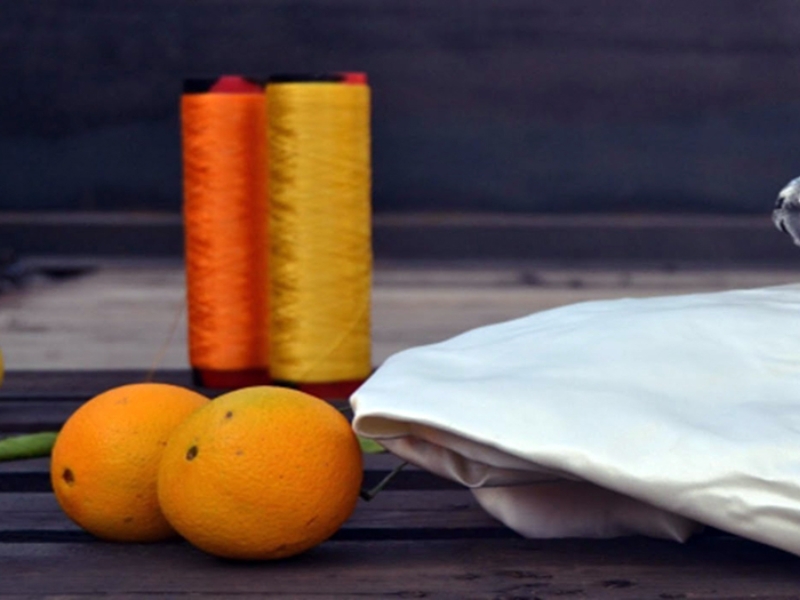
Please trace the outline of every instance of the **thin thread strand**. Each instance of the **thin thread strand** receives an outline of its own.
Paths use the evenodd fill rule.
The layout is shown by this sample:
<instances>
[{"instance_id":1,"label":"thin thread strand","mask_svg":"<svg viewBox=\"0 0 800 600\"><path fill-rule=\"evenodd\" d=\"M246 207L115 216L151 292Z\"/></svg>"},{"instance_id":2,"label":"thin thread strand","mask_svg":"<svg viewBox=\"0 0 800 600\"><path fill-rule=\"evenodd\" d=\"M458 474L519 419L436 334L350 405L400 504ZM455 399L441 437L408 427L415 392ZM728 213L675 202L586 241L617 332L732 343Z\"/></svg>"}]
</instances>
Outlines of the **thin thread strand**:
<instances>
[{"instance_id":1,"label":"thin thread strand","mask_svg":"<svg viewBox=\"0 0 800 600\"><path fill-rule=\"evenodd\" d=\"M186 303L182 301L176 305L173 318L162 342L154 357L149 370L144 380L146 382L153 382L157 372L160 368L177 331L178 327L185 313Z\"/></svg>"}]
</instances>

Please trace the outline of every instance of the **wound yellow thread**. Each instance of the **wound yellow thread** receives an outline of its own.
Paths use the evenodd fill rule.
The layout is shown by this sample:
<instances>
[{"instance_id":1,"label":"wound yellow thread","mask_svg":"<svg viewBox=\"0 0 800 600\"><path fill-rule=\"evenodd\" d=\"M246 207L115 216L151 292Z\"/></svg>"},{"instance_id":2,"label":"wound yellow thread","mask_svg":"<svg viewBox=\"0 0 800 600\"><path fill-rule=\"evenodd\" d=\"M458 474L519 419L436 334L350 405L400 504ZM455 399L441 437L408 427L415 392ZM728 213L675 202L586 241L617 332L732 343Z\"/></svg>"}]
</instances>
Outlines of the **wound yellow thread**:
<instances>
[{"instance_id":1,"label":"wound yellow thread","mask_svg":"<svg viewBox=\"0 0 800 600\"><path fill-rule=\"evenodd\" d=\"M370 91L367 85L323 82L269 83L268 87L270 230L270 360L273 379L298 383L353 381L366 378L371 369L370 306L372 260L371 243Z\"/></svg>"}]
</instances>

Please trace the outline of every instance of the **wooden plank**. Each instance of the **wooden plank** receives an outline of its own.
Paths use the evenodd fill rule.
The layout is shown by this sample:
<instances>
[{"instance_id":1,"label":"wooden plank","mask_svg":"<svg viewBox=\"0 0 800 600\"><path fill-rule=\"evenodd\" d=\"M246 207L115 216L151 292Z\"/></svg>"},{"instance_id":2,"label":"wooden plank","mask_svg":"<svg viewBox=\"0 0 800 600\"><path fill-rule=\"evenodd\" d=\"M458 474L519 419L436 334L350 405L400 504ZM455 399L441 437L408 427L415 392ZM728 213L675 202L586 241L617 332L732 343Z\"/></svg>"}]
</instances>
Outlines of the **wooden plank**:
<instances>
[{"instance_id":1,"label":"wooden plank","mask_svg":"<svg viewBox=\"0 0 800 600\"><path fill-rule=\"evenodd\" d=\"M78 526L72 523L60 508L56 499L52 493L0 493L0 541L3 534L9 531L62 531L66 530L73 531L79 530Z\"/></svg>"},{"instance_id":2,"label":"wooden plank","mask_svg":"<svg viewBox=\"0 0 800 600\"><path fill-rule=\"evenodd\" d=\"M50 431L58 430L74 411L81 405L83 401L63 401L55 403L51 401L42 402L42 401L30 400L26 401L0 401L0 438L10 434L27 432Z\"/></svg>"},{"instance_id":3,"label":"wooden plank","mask_svg":"<svg viewBox=\"0 0 800 600\"><path fill-rule=\"evenodd\" d=\"M795 598L800 584L800 565L797 558L737 539L713 538L685 545L648 539L625 538L607 541L492 539L421 541L330 541L300 557L275 563L243 564L213 559L181 543L130 545L100 543L0 544L0 565L15 576L0 578L0 597L19 595L45 596L143 594L254 597L259 594L281 597L349 597L504 598L521 597L536 598L575 597L627 599L708 598Z\"/></svg>"},{"instance_id":4,"label":"wooden plank","mask_svg":"<svg viewBox=\"0 0 800 600\"><path fill-rule=\"evenodd\" d=\"M345 529L419 529L426 528L432 530L498 528L502 526L483 511L468 490L463 489L452 491L429 490L421 491L385 491L369 502L361 500L351 518L345 525ZM0 493L0 543L8 532L47 532L76 531L80 530L62 512L54 496L49 493Z\"/></svg>"},{"instance_id":5,"label":"wooden plank","mask_svg":"<svg viewBox=\"0 0 800 600\"><path fill-rule=\"evenodd\" d=\"M155 379L185 384L189 382L187 327L181 312L185 297L183 265L175 261L169 265L106 265L84 277L27 287L0 296L0 342L9 372L0 391L0 397L17 391L30 397L38 393L91 395L118 384L144 380L155 361L159 363ZM533 262L468 263L455 267L440 263L394 263L376 268L372 302L373 364L380 365L389 355L409 347L440 341L473 328L580 301L686 293L787 283L800 280L800 259L794 267L751 269L636 267L625 265L594 267L545 264Z\"/></svg>"},{"instance_id":6,"label":"wooden plank","mask_svg":"<svg viewBox=\"0 0 800 600\"><path fill-rule=\"evenodd\" d=\"M732 264L795 265L798 254L786 236L780 235L769 218L773 197L786 181L776 182L759 214L721 216L668 214L508 215L493 213L434 215L423 213L374 215L372 221L373 250L376 261L429 260L462 261L469 260L560 261L657 263L696 262L721 265ZM13 250L17 255L38 258L27 267L52 268L56 260L71 256L74 263L85 268L95 259L181 259L183 255L183 223L179 213L130 214L122 211L116 213L0 213L0 249Z\"/></svg>"},{"instance_id":7,"label":"wooden plank","mask_svg":"<svg viewBox=\"0 0 800 600\"><path fill-rule=\"evenodd\" d=\"M85 400L101 392L116 386L139 381L144 381L148 374L146 370L115 368L117 369L45 370L26 370L8 372L0 389L0 402L48 401L57 403L61 401L72 402ZM193 387L191 373L186 369L160 369L155 374L157 381ZM7 353L14 350L5 349Z\"/></svg>"},{"instance_id":8,"label":"wooden plank","mask_svg":"<svg viewBox=\"0 0 800 600\"><path fill-rule=\"evenodd\" d=\"M667 263L696 262L721 265L734 263L745 264L749 262L796 263L798 253L781 235L777 236L769 216L771 205L765 202L763 212L753 216L720 216L652 214L648 215L634 214L525 215L471 214L442 217L422 214L394 215L376 219L374 230L375 253L379 258L417 260L510 260L579 261L599 263L625 262L662 264ZM775 194L784 183L778 183Z\"/></svg>"},{"instance_id":9,"label":"wooden plank","mask_svg":"<svg viewBox=\"0 0 800 600\"><path fill-rule=\"evenodd\" d=\"M2 482L5 474L12 473L39 473L43 474L48 472L49 468L49 458L32 458L20 460L0 462L0 482Z\"/></svg>"}]
</instances>

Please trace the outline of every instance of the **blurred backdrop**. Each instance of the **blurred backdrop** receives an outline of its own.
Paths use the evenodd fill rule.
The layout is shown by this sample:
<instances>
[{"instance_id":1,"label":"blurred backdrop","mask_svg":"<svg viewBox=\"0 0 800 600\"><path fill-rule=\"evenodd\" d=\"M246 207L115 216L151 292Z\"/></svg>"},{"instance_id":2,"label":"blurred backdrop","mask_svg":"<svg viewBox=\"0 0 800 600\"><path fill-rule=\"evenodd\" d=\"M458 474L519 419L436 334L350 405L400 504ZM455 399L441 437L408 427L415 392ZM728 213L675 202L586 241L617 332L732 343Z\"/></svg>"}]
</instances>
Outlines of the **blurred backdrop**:
<instances>
[{"instance_id":1,"label":"blurred backdrop","mask_svg":"<svg viewBox=\"0 0 800 600\"><path fill-rule=\"evenodd\" d=\"M659 213L761 214L769 211L779 187L800 171L800 3L792 0L673 0L669 2L568 0L381 0L30 0L3 3L0 19L0 210L117 211L180 211L181 179L178 101L184 77L240 72L254 75L360 69L369 73L374 96L374 207L376 212Z\"/></svg>"}]
</instances>

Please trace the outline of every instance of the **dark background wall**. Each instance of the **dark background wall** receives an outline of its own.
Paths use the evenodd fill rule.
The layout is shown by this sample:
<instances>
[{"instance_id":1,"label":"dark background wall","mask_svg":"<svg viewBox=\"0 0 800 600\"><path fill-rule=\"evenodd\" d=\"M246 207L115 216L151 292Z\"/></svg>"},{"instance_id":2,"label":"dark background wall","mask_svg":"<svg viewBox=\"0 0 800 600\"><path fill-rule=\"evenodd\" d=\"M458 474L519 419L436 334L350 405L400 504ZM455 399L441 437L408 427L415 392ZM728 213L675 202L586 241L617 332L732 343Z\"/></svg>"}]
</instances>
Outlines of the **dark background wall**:
<instances>
[{"instance_id":1,"label":"dark background wall","mask_svg":"<svg viewBox=\"0 0 800 600\"><path fill-rule=\"evenodd\" d=\"M25 0L1 3L0 27L0 209L180 210L180 151L176 105L183 77L236 72L259 74L292 71L363 70L369 73L374 95L374 203L376 211L669 212L754 213L768 211L780 185L800 172L800 2L789 0L463 0L306 0Z\"/></svg>"}]
</instances>

